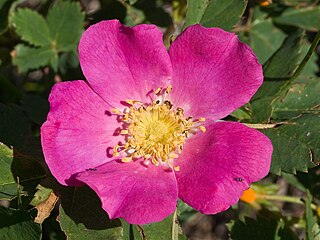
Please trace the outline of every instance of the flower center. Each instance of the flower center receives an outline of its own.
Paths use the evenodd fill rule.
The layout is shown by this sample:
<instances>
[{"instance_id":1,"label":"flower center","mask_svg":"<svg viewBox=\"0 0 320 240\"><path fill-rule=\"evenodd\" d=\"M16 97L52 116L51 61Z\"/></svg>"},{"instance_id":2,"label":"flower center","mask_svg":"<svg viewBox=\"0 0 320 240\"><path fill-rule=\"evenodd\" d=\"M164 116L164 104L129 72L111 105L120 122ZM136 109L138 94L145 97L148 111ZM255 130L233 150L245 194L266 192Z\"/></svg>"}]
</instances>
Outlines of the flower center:
<instances>
[{"instance_id":1,"label":"flower center","mask_svg":"<svg viewBox=\"0 0 320 240\"><path fill-rule=\"evenodd\" d=\"M199 123L206 121L203 117L193 121L191 117L185 118L182 107L174 109L172 103L167 98L172 89L171 84L165 89L158 88L155 92L156 100L149 104L145 104L137 100L125 100L129 107L121 111L117 109L112 109L112 112L120 116L120 120L123 124L119 134L124 135L126 141L124 145L116 145L113 150L113 156L121 156L122 162L129 162L135 158L144 158L147 165L150 161L157 166L166 162L171 168L173 165L173 159L177 158L179 153L181 153L185 140L191 134L195 134L199 129L205 133L206 128ZM175 167L175 170L178 171L179 167Z\"/></svg>"}]
</instances>

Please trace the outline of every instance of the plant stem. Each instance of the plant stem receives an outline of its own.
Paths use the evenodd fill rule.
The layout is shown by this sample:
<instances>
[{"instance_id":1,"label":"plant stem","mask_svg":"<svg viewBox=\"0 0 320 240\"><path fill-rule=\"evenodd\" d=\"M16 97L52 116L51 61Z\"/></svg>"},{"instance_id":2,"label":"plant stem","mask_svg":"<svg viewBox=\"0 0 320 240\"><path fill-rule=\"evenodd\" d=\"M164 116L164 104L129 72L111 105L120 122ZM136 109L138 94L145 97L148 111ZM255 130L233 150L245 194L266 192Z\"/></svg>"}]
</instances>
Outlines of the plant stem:
<instances>
[{"instance_id":1,"label":"plant stem","mask_svg":"<svg viewBox=\"0 0 320 240\"><path fill-rule=\"evenodd\" d=\"M291 76L289 81L291 82L292 81L298 77L304 68L310 58L315 50L320 40L320 32L319 30L309 49L307 53L302 61L299 65L297 69L292 76Z\"/></svg>"},{"instance_id":2,"label":"plant stem","mask_svg":"<svg viewBox=\"0 0 320 240\"><path fill-rule=\"evenodd\" d=\"M306 204L301 200L301 198L297 197L282 195L257 195L258 198L267 200L280 201L294 203L302 205ZM316 208L318 207L314 204L311 204L311 208L314 210L318 209Z\"/></svg>"}]
</instances>

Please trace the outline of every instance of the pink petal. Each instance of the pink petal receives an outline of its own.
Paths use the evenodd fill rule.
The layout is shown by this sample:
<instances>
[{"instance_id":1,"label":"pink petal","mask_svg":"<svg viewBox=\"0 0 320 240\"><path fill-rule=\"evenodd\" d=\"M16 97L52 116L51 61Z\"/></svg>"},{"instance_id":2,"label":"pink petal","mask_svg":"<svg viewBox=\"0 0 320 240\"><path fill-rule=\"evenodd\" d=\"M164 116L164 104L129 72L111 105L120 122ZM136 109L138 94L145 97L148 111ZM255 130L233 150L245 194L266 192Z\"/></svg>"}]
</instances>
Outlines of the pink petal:
<instances>
[{"instance_id":1,"label":"pink petal","mask_svg":"<svg viewBox=\"0 0 320 240\"><path fill-rule=\"evenodd\" d=\"M50 103L50 110L47 120L41 127L41 138L42 146L46 162L55 178L62 184L67 185L73 185L77 183L69 179L73 174L83 171L87 168L92 168L110 161L112 156L108 155L108 150L116 145L119 141L119 137L113 136L117 122L114 116L107 115L105 111L111 107L105 102L88 86L86 82L80 80L69 82L59 83L53 86L49 99Z\"/></svg>"},{"instance_id":2,"label":"pink petal","mask_svg":"<svg viewBox=\"0 0 320 240\"><path fill-rule=\"evenodd\" d=\"M132 99L146 101L148 93L153 89L154 90L160 86L164 87L169 84L172 73L172 69L169 57L162 40L162 34L155 25L147 25L143 24L135 27L127 27L119 23L118 19L117 20L103 21L89 27L82 36L79 46L79 56L82 69L86 78L95 91L104 99L109 103L115 107L119 106L121 100Z\"/></svg>"},{"instance_id":3,"label":"pink petal","mask_svg":"<svg viewBox=\"0 0 320 240\"><path fill-rule=\"evenodd\" d=\"M161 167L150 164L146 167L138 160L134 162L125 163L113 161L99 167L94 171L88 171L78 174L77 179L84 182L92 188L101 199L103 209L108 213L111 219L118 218L122 218L131 224L145 224L160 221L174 212L178 198L177 187L175 177L173 171L167 171Z\"/></svg>"},{"instance_id":4,"label":"pink petal","mask_svg":"<svg viewBox=\"0 0 320 240\"><path fill-rule=\"evenodd\" d=\"M173 86L172 99L175 105L182 107L188 114L194 117L205 117L215 120L223 118L239 107L248 102L253 95L262 83L263 79L262 68L258 62L256 57L248 46L240 42L235 34L227 32L217 28L206 28L199 25L194 25L186 29L171 45L169 52L173 68Z\"/></svg>"},{"instance_id":5,"label":"pink petal","mask_svg":"<svg viewBox=\"0 0 320 240\"><path fill-rule=\"evenodd\" d=\"M194 208L206 214L214 214L225 210L238 201L243 191L247 189L252 182L260 180L268 174L271 161L272 149L272 145L269 139L257 130L251 129L239 123L231 122L220 122L209 125L205 133L199 133L190 138L184 146L184 150L175 163L180 166L180 171L176 173L179 191L179 197Z\"/></svg>"}]
</instances>

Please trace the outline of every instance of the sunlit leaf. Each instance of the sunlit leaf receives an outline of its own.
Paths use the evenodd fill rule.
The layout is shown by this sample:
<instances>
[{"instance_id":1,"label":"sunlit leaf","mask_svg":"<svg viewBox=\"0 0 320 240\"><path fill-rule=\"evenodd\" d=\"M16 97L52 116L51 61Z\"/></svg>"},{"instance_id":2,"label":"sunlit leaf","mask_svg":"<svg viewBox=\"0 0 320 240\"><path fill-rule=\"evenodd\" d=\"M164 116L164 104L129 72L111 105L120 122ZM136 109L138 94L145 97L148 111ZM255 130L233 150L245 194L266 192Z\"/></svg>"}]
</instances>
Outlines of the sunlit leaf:
<instances>
[{"instance_id":1,"label":"sunlit leaf","mask_svg":"<svg viewBox=\"0 0 320 240\"><path fill-rule=\"evenodd\" d=\"M55 4L49 12L47 18L51 38L53 43L53 47L60 51L67 51L76 49L78 42L83 31L83 26L84 14L81 10L79 3L75 2L65 1L60 1L56 4Z\"/></svg>"},{"instance_id":2,"label":"sunlit leaf","mask_svg":"<svg viewBox=\"0 0 320 240\"><path fill-rule=\"evenodd\" d=\"M271 172L277 174L281 174L282 171L288 173L296 173L296 171L300 171L307 172L309 168L317 166L320 162L320 139L318 136L320 129L319 120L320 122L320 116L308 114L297 119L288 121L288 123L278 127L270 129L260 130L264 133L271 139L274 148L273 155L273 159L271 167Z\"/></svg>"},{"instance_id":3,"label":"sunlit leaf","mask_svg":"<svg viewBox=\"0 0 320 240\"><path fill-rule=\"evenodd\" d=\"M49 45L51 44L49 29L46 21L42 15L35 11L27 8L19 8L13 15L11 19L12 23L20 37L31 44L39 47Z\"/></svg>"},{"instance_id":4,"label":"sunlit leaf","mask_svg":"<svg viewBox=\"0 0 320 240\"><path fill-rule=\"evenodd\" d=\"M22 44L18 44L15 48L15 55L13 58L13 64L15 64L22 73L31 69L36 69L40 67L43 67L50 64L50 63L56 59L57 55L50 46L35 48L26 46Z\"/></svg>"},{"instance_id":5,"label":"sunlit leaf","mask_svg":"<svg viewBox=\"0 0 320 240\"><path fill-rule=\"evenodd\" d=\"M247 5L247 0L223 0L225 1L217 0L187 0L187 11L186 22L184 27L198 23L204 26L209 27L218 27L222 28L226 30L231 30L237 23L244 12Z\"/></svg>"}]
</instances>

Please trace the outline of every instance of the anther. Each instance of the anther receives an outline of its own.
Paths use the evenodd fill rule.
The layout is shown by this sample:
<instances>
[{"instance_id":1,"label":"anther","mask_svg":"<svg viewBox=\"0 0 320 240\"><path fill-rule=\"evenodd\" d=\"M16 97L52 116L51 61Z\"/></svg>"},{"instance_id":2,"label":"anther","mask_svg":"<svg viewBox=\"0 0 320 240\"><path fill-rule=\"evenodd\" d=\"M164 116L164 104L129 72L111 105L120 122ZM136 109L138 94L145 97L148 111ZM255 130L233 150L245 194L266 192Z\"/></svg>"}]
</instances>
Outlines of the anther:
<instances>
[{"instance_id":1,"label":"anther","mask_svg":"<svg viewBox=\"0 0 320 240\"><path fill-rule=\"evenodd\" d=\"M151 161L154 165L159 166L159 162L154 158L153 157Z\"/></svg>"},{"instance_id":2,"label":"anther","mask_svg":"<svg viewBox=\"0 0 320 240\"><path fill-rule=\"evenodd\" d=\"M178 155L172 152L171 154L170 152L169 156L168 154L169 158L178 158Z\"/></svg>"},{"instance_id":3,"label":"anther","mask_svg":"<svg viewBox=\"0 0 320 240\"><path fill-rule=\"evenodd\" d=\"M199 128L202 132L206 132L206 128L203 126L199 126Z\"/></svg>"},{"instance_id":4,"label":"anther","mask_svg":"<svg viewBox=\"0 0 320 240\"><path fill-rule=\"evenodd\" d=\"M174 170L178 172L179 170L180 172L180 166L176 166L175 165Z\"/></svg>"},{"instance_id":5,"label":"anther","mask_svg":"<svg viewBox=\"0 0 320 240\"><path fill-rule=\"evenodd\" d=\"M198 121L201 122L205 122L207 120L204 118L199 118Z\"/></svg>"},{"instance_id":6,"label":"anther","mask_svg":"<svg viewBox=\"0 0 320 240\"><path fill-rule=\"evenodd\" d=\"M126 158L122 158L121 161L125 163L127 163L132 161L132 157L124 157Z\"/></svg>"},{"instance_id":7,"label":"anther","mask_svg":"<svg viewBox=\"0 0 320 240\"><path fill-rule=\"evenodd\" d=\"M161 92L162 88L160 87L158 87L155 91L155 95L157 95Z\"/></svg>"},{"instance_id":8,"label":"anther","mask_svg":"<svg viewBox=\"0 0 320 240\"><path fill-rule=\"evenodd\" d=\"M110 110L112 111L111 112L118 115L121 115L121 113L118 109L114 108Z\"/></svg>"},{"instance_id":9,"label":"anther","mask_svg":"<svg viewBox=\"0 0 320 240\"><path fill-rule=\"evenodd\" d=\"M169 94L170 93L172 89L172 85L168 85L168 87L166 89L166 93Z\"/></svg>"},{"instance_id":10,"label":"anther","mask_svg":"<svg viewBox=\"0 0 320 240\"><path fill-rule=\"evenodd\" d=\"M126 129L122 129L120 132L121 135L126 135L130 132Z\"/></svg>"}]
</instances>

